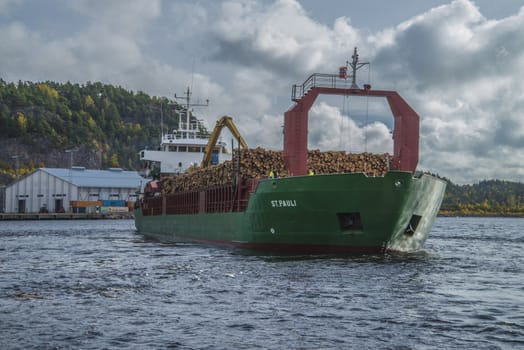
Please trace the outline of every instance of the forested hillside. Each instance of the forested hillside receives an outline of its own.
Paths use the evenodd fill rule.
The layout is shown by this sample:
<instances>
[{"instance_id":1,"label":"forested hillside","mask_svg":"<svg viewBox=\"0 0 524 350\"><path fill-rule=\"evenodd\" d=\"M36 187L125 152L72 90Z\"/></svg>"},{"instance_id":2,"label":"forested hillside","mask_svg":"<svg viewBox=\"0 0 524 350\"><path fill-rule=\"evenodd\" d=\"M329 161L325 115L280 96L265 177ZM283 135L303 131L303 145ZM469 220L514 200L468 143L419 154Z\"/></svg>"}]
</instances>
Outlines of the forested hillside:
<instances>
[{"instance_id":1,"label":"forested hillside","mask_svg":"<svg viewBox=\"0 0 524 350\"><path fill-rule=\"evenodd\" d=\"M514 182L498 180L490 180L482 181L477 184L455 185L448 180L448 184L441 210L441 215L486 215L509 216L524 216L524 184Z\"/></svg>"},{"instance_id":2,"label":"forested hillside","mask_svg":"<svg viewBox=\"0 0 524 350\"><path fill-rule=\"evenodd\" d=\"M161 131L161 112L166 130L175 128L181 106L164 97L153 97L141 92L135 92L98 82L82 84L43 82L38 83L26 82L8 83L0 79L0 179L0 186L11 183L14 179L17 164L19 175L24 175L39 167L69 167L72 158L74 165L95 169L119 167L129 170L139 170L138 151L146 147L157 148L160 141ZM457 185L448 180L448 185L441 212L444 215L524 215L524 184L498 180L490 180L471 185ZM201 134L208 134L207 130L200 125ZM74 150L72 155L65 150Z\"/></svg>"},{"instance_id":3,"label":"forested hillside","mask_svg":"<svg viewBox=\"0 0 524 350\"><path fill-rule=\"evenodd\" d=\"M138 151L146 147L157 148L160 141L161 107L165 128L175 128L180 106L166 98L152 97L142 92L132 92L123 88L96 82L83 85L68 83L63 84L52 82L37 83L27 82L10 83L0 80L0 143L3 151L0 155L0 185L11 182L15 175L15 167L17 161L20 176L39 167L68 167L72 156L74 165L96 168L121 167L127 170L139 169ZM201 126L201 133L208 132ZM65 150L74 150L72 155Z\"/></svg>"}]
</instances>

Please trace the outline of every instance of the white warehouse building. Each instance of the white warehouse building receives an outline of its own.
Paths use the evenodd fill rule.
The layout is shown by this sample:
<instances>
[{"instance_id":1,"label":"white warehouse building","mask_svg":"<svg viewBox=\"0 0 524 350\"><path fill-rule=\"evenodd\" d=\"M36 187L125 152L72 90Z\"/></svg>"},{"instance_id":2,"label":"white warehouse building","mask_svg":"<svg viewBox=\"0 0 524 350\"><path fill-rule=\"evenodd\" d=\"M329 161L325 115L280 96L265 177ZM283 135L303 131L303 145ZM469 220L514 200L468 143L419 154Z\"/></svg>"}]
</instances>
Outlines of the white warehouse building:
<instances>
[{"instance_id":1,"label":"white warehouse building","mask_svg":"<svg viewBox=\"0 0 524 350\"><path fill-rule=\"evenodd\" d=\"M5 213L36 213L44 211L53 212L69 212L80 207L98 203L122 205L120 204L137 201L137 193L140 189L144 180L136 171L124 171L119 168L111 168L107 170L90 170L83 167L73 167L69 169L55 168L40 168L16 181L5 188Z\"/></svg>"}]
</instances>

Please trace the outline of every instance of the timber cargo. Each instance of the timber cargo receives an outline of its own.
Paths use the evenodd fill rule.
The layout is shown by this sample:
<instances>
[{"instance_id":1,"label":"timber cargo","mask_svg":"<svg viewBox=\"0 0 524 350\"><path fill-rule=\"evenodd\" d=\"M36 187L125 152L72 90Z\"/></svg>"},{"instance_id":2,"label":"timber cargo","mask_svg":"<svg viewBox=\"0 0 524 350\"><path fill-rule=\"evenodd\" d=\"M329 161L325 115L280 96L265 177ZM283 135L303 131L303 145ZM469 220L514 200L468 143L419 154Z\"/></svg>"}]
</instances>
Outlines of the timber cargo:
<instances>
[{"instance_id":1,"label":"timber cargo","mask_svg":"<svg viewBox=\"0 0 524 350\"><path fill-rule=\"evenodd\" d=\"M163 193L168 195L178 192L232 184L235 175L234 165L236 161L241 171L237 174L243 179L271 177L288 177L289 175L283 159L283 152L267 150L259 147L255 149L242 149L234 151L233 161L227 161L219 165L190 169L185 175L162 178L160 184ZM362 153L354 154L341 151L322 152L318 150L308 151L308 174L317 174L348 173L361 172L371 176L383 176L389 169L391 156L387 153L383 154Z\"/></svg>"},{"instance_id":2,"label":"timber cargo","mask_svg":"<svg viewBox=\"0 0 524 350\"><path fill-rule=\"evenodd\" d=\"M296 103L284 115L284 151L272 151L259 148L249 149L228 115L220 118L206 146L201 165L188 167L182 174L166 176L148 183L134 213L137 230L144 235L172 242L197 242L242 248L289 252L362 252L411 251L422 249L441 204L445 189L445 182L429 174L417 172L419 133L419 115L394 91L372 90L369 85L359 88L355 82L356 70L361 66L356 49L350 64L353 73L349 82L344 69L339 75L313 74L301 85L293 85L292 100ZM329 94L387 98L394 117L393 154L349 153L341 151L324 152L307 149L308 111L319 94ZM220 131L225 125L229 128L242 147L235 151L231 159L214 165L209 164Z\"/></svg>"}]
</instances>

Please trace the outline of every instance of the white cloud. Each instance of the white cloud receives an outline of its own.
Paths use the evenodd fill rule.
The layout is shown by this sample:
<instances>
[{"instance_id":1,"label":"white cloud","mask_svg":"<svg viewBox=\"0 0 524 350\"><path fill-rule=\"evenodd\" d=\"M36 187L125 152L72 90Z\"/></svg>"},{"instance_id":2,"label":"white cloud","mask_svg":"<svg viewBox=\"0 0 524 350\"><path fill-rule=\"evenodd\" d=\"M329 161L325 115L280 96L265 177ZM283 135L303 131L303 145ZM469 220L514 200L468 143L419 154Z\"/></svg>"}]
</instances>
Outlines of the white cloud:
<instances>
[{"instance_id":1,"label":"white cloud","mask_svg":"<svg viewBox=\"0 0 524 350\"><path fill-rule=\"evenodd\" d=\"M471 1L457 0L449 4L435 8L374 37L372 42L378 46L374 61L375 76L388 82L392 88L398 89L421 115L421 166L434 169L459 182L472 181L471 175L476 173L483 178L498 177L522 181L521 173L507 167L494 151L509 147L516 153L521 153L524 142L521 117L523 113L523 83L514 77L522 72L524 53L524 42L516 38L524 29L524 10L510 17L495 21L485 19ZM455 151L451 158L449 153Z\"/></svg>"},{"instance_id":2,"label":"white cloud","mask_svg":"<svg viewBox=\"0 0 524 350\"><path fill-rule=\"evenodd\" d=\"M376 122L366 123L361 125L350 116L342 114L339 108L331 106L323 102L321 102L312 108L309 114L309 134L308 139L309 145L324 151L335 150L343 150L354 153L365 152L383 153L387 152L392 154L393 147L392 136L387 126L380 122Z\"/></svg>"},{"instance_id":3,"label":"white cloud","mask_svg":"<svg viewBox=\"0 0 524 350\"><path fill-rule=\"evenodd\" d=\"M218 45L214 58L222 61L269 70L282 74L316 70L326 61L326 54L332 53L333 31L309 18L298 2L291 0L278 0L268 6L261 6L265 3L250 1L228 1L224 3L215 23L213 29ZM340 23L339 30L343 31L343 27Z\"/></svg>"}]
</instances>

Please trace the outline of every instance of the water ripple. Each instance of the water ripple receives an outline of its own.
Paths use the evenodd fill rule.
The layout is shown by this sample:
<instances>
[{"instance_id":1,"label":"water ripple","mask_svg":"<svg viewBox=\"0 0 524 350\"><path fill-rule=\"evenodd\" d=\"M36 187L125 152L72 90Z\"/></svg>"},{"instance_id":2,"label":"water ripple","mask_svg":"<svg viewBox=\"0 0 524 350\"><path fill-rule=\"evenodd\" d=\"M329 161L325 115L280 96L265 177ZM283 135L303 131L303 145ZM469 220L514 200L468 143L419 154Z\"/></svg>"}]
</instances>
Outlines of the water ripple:
<instances>
[{"instance_id":1,"label":"water ripple","mask_svg":"<svg viewBox=\"0 0 524 350\"><path fill-rule=\"evenodd\" d=\"M524 348L524 286L521 277L524 271L522 219L438 218L425 250L414 254L358 255L318 255L314 256L268 255L188 244L181 245L167 244L146 240L135 232L132 222L128 220L68 222L5 222L0 227L0 349L91 349L114 348L139 349L321 349L359 348L366 349L446 349L450 348L503 349Z\"/></svg>"}]
</instances>

